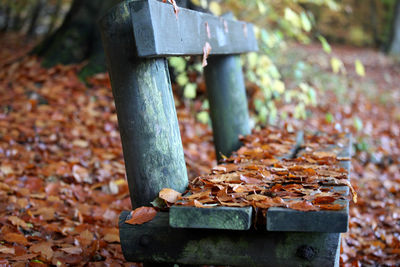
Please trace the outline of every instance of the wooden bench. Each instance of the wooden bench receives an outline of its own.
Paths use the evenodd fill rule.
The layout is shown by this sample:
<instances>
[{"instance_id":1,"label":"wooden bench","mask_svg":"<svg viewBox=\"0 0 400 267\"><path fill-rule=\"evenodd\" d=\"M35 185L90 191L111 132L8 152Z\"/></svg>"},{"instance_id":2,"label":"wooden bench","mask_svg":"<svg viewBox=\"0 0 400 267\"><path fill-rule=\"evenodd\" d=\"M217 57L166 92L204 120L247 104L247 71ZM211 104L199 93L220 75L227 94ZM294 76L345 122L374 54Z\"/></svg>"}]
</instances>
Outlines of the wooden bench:
<instances>
[{"instance_id":1,"label":"wooden bench","mask_svg":"<svg viewBox=\"0 0 400 267\"><path fill-rule=\"evenodd\" d=\"M250 134L246 93L239 54L258 50L252 24L181 8L176 16L172 5L153 0L122 1L100 20L103 42L116 106L131 199L133 208L150 205L162 188L171 188L184 193L188 184L187 172L171 86L166 57L173 56L203 55L208 45L211 49L204 72L209 100L214 139L217 154L229 155L241 146L238 136ZM119 226L122 250L127 261L160 263L203 264L242 266L339 266L340 232L346 232L348 225L348 202L345 210L340 211L303 212L273 207L268 212L266 229L255 229L251 227L252 207L239 208L221 207L213 209L204 209L192 207L173 207L170 212L159 212L153 220L141 225L125 224L129 211L121 213ZM349 157L349 149L343 149L344 153Z\"/></svg>"}]
</instances>

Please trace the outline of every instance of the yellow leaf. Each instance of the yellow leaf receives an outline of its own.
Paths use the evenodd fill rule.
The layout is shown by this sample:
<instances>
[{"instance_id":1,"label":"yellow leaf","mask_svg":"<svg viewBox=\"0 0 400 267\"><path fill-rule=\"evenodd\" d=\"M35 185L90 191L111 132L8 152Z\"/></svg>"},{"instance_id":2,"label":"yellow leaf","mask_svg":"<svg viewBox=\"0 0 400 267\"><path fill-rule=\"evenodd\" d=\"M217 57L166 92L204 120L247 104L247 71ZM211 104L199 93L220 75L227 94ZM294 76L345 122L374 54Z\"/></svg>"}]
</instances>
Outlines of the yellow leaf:
<instances>
[{"instance_id":1,"label":"yellow leaf","mask_svg":"<svg viewBox=\"0 0 400 267\"><path fill-rule=\"evenodd\" d=\"M219 5L220 4L214 1L213 1L209 4L209 8L212 13L218 16L221 15L221 6Z\"/></svg>"},{"instance_id":2,"label":"yellow leaf","mask_svg":"<svg viewBox=\"0 0 400 267\"><path fill-rule=\"evenodd\" d=\"M307 32L311 31L312 25L307 15L305 14L307 13L302 12L300 16L303 29Z\"/></svg>"},{"instance_id":3,"label":"yellow leaf","mask_svg":"<svg viewBox=\"0 0 400 267\"><path fill-rule=\"evenodd\" d=\"M335 57L332 57L331 59L331 63L332 71L335 73L337 73L342 72L344 75L346 72L343 62L339 59Z\"/></svg>"},{"instance_id":4,"label":"yellow leaf","mask_svg":"<svg viewBox=\"0 0 400 267\"><path fill-rule=\"evenodd\" d=\"M319 35L318 38L320 41L322 45L324 51L329 54L331 53L331 47L327 41L323 36Z\"/></svg>"},{"instance_id":5,"label":"yellow leaf","mask_svg":"<svg viewBox=\"0 0 400 267\"><path fill-rule=\"evenodd\" d=\"M265 14L267 11L267 9L265 5L262 1L258 0L257 3L258 8L260 13L263 14Z\"/></svg>"},{"instance_id":6,"label":"yellow leaf","mask_svg":"<svg viewBox=\"0 0 400 267\"><path fill-rule=\"evenodd\" d=\"M355 70L358 75L362 77L366 76L365 75L365 69L361 61L357 59L355 62Z\"/></svg>"},{"instance_id":7,"label":"yellow leaf","mask_svg":"<svg viewBox=\"0 0 400 267\"><path fill-rule=\"evenodd\" d=\"M284 15L285 19L291 23L294 26L298 28L302 27L301 26L301 22L299 17L293 10L289 8L285 8Z\"/></svg>"}]
</instances>

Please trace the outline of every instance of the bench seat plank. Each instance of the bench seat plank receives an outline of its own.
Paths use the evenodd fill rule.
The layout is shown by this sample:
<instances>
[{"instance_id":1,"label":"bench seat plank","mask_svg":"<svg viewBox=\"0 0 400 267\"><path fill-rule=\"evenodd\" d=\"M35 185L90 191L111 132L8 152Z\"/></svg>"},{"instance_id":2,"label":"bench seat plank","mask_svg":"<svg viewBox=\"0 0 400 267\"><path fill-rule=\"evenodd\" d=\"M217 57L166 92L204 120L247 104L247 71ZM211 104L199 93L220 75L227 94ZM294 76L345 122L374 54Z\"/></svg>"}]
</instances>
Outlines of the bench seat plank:
<instances>
[{"instance_id":1,"label":"bench seat plank","mask_svg":"<svg viewBox=\"0 0 400 267\"><path fill-rule=\"evenodd\" d=\"M268 209L267 214L267 220L266 229L269 231L290 231L313 232L327 232L340 233L348 231L348 200L338 200L332 203L335 204L339 204L345 207L340 210L336 210L304 211L300 211L291 209L275 207Z\"/></svg>"},{"instance_id":2,"label":"bench seat plank","mask_svg":"<svg viewBox=\"0 0 400 267\"><path fill-rule=\"evenodd\" d=\"M228 207L198 208L187 206L171 206L169 214L169 223L171 227L178 228L193 228L216 229L239 230L246 230L250 229L252 220L252 207Z\"/></svg>"},{"instance_id":3,"label":"bench seat plank","mask_svg":"<svg viewBox=\"0 0 400 267\"><path fill-rule=\"evenodd\" d=\"M258 50L257 42L254 34L253 25L249 23L218 17L207 13L199 12L183 8L180 8L176 17L172 5L153 0L142 0L138 1L133 1L129 3L137 53L137 57L159 57L185 55L203 55L203 49L207 41L211 47L210 55L222 55L237 54L254 51Z\"/></svg>"}]
</instances>

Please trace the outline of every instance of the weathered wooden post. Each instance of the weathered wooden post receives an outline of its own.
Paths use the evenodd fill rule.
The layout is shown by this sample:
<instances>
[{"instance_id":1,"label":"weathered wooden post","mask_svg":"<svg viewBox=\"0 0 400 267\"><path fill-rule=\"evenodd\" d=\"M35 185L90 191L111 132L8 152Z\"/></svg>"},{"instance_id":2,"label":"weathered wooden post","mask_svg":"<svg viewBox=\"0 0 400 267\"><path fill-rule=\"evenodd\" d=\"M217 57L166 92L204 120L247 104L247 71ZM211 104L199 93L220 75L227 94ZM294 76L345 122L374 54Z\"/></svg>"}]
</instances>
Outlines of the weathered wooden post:
<instances>
[{"instance_id":1,"label":"weathered wooden post","mask_svg":"<svg viewBox=\"0 0 400 267\"><path fill-rule=\"evenodd\" d=\"M211 56L208 60L208 64L205 68L204 73L206 82L208 98L210 103L210 107L214 141L217 157L219 160L222 154L228 156L240 147L239 135L245 135L250 134L248 108L244 81L241 63L240 56L236 55L223 55L221 56Z\"/></svg>"},{"instance_id":2,"label":"weathered wooden post","mask_svg":"<svg viewBox=\"0 0 400 267\"><path fill-rule=\"evenodd\" d=\"M101 24L102 37L117 111L119 127L121 135L126 169L131 199L133 207L148 205L155 199L161 189L166 187L181 191L185 191L188 181L182 145L166 59L162 58L151 59L137 57L134 35L130 13L127 0L110 11L107 16L102 19Z\"/></svg>"}]
</instances>

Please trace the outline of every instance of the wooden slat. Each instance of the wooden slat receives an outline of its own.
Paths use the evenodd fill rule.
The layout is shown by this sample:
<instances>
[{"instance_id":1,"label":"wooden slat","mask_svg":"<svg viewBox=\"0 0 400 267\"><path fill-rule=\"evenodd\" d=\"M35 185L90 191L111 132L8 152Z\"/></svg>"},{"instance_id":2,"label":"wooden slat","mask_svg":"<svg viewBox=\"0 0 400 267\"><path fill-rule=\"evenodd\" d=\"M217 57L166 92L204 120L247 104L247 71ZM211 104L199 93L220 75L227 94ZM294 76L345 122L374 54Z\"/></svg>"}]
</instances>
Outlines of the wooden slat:
<instances>
[{"instance_id":1,"label":"wooden slat","mask_svg":"<svg viewBox=\"0 0 400 267\"><path fill-rule=\"evenodd\" d=\"M338 200L334 203L340 204L344 206L343 210L333 211L328 210L314 211L301 211L276 207L268 209L267 216L267 222L266 229L269 231L293 231L316 232L348 232L348 226L349 200ZM351 135L346 136L348 143L346 144L341 144L341 147L334 145L328 146L325 150L330 151L340 149L338 156L348 158L351 156ZM349 190L347 186L324 185L324 187L331 187L345 196L349 195ZM340 161L339 165L344 168L350 173L350 161Z\"/></svg>"},{"instance_id":2,"label":"wooden slat","mask_svg":"<svg viewBox=\"0 0 400 267\"><path fill-rule=\"evenodd\" d=\"M179 55L202 55L204 47L207 41L212 48L210 55L235 54L243 53L258 50L257 43L254 33L252 24L240 21L217 17L209 14L182 8L179 8L179 12L176 17L172 5L153 0L142 0L140 1L133 1L129 3L135 40L137 51L137 56L142 57L161 57Z\"/></svg>"},{"instance_id":3,"label":"wooden slat","mask_svg":"<svg viewBox=\"0 0 400 267\"><path fill-rule=\"evenodd\" d=\"M348 228L348 200L338 200L333 203L344 205L344 209L336 211L324 210L307 212L283 208L274 207L267 210L267 224L266 229L269 231L288 231L311 232L331 232L336 233L347 232Z\"/></svg>"},{"instance_id":4,"label":"wooden slat","mask_svg":"<svg viewBox=\"0 0 400 267\"><path fill-rule=\"evenodd\" d=\"M174 206L170 208L169 217L169 223L171 227L180 228L192 228L215 229L238 230L246 230L250 229L252 220L252 207L246 207L242 208L238 207L222 207L204 208L200 208L185 206Z\"/></svg>"},{"instance_id":5,"label":"wooden slat","mask_svg":"<svg viewBox=\"0 0 400 267\"><path fill-rule=\"evenodd\" d=\"M119 227L122 250L127 261L142 262L148 262L201 265L258 266L339 266L340 238L340 233L311 233L289 232L271 232L251 230L247 231L214 230L206 229L181 229L171 228L168 224L168 214L160 212L152 221L139 225L132 225L124 223L129 212L123 212L120 217Z\"/></svg>"}]
</instances>

